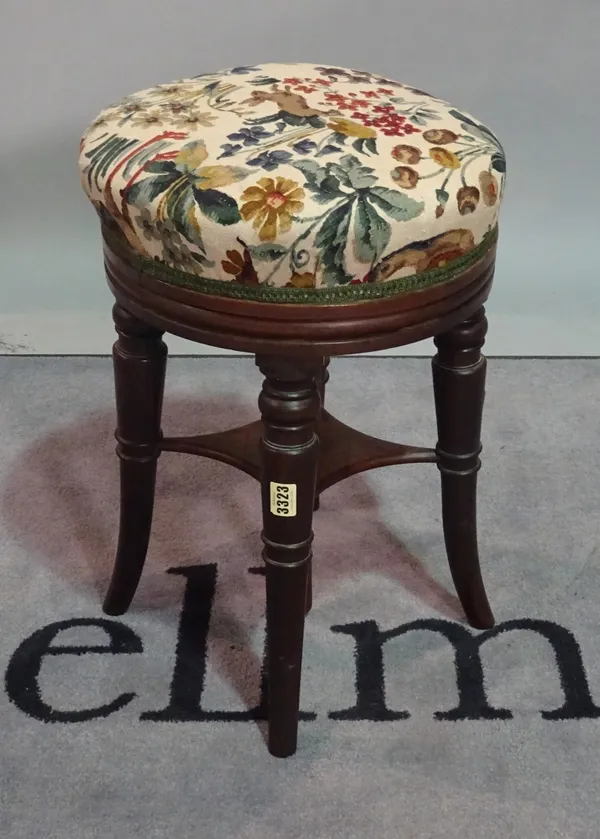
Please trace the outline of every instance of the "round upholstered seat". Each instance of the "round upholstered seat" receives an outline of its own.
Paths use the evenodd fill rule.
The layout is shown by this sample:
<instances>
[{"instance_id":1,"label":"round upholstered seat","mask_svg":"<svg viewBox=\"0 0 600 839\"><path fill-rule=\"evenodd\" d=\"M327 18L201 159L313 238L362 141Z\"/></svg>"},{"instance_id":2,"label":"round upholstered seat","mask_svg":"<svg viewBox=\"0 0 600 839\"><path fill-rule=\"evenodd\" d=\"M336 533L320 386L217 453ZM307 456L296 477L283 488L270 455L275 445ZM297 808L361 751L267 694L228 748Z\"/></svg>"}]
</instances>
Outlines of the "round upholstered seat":
<instances>
[{"instance_id":1,"label":"round upholstered seat","mask_svg":"<svg viewBox=\"0 0 600 839\"><path fill-rule=\"evenodd\" d=\"M105 237L112 250L140 270L170 284L212 295L282 303L348 302L404 294L453 280L482 258L494 243L505 170L503 150L493 133L473 117L418 89L367 72L308 64L266 64L211 73L143 90L104 110L91 125L82 140L80 160L83 186L103 220Z\"/></svg>"}]
</instances>

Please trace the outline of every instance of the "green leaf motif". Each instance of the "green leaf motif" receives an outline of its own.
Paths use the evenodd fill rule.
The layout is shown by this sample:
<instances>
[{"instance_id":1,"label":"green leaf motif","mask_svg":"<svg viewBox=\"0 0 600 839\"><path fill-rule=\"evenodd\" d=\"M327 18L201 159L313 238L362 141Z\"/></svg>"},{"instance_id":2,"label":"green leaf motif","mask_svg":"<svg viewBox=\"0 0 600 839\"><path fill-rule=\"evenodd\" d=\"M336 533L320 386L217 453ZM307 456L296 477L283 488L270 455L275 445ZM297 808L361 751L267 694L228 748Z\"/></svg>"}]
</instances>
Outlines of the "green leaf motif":
<instances>
[{"instance_id":1,"label":"green leaf motif","mask_svg":"<svg viewBox=\"0 0 600 839\"><path fill-rule=\"evenodd\" d=\"M315 240L315 245L320 251L320 260L323 270L323 276L328 286L334 286L340 284L346 284L353 278L345 271L345 252L350 224L353 201L349 200L328 214L317 233Z\"/></svg>"},{"instance_id":2,"label":"green leaf motif","mask_svg":"<svg viewBox=\"0 0 600 839\"><path fill-rule=\"evenodd\" d=\"M215 263L213 260L209 260L204 254L200 253L192 252L191 257L203 267L208 268L214 267Z\"/></svg>"},{"instance_id":3,"label":"green leaf motif","mask_svg":"<svg viewBox=\"0 0 600 839\"><path fill-rule=\"evenodd\" d=\"M347 139L346 135L336 132L334 132L331 136L330 140L338 145L345 145Z\"/></svg>"},{"instance_id":4,"label":"green leaf motif","mask_svg":"<svg viewBox=\"0 0 600 839\"><path fill-rule=\"evenodd\" d=\"M358 197L354 223L354 247L356 255L359 261L372 264L379 259L389 242L391 234L391 228L388 222L380 216L364 194Z\"/></svg>"},{"instance_id":5,"label":"green leaf motif","mask_svg":"<svg viewBox=\"0 0 600 839\"><path fill-rule=\"evenodd\" d=\"M128 181L132 175L142 169L147 173L163 173L167 168L175 166L171 161L154 161L153 158L158 154L167 150L169 146L169 141L159 141L154 142L147 146L145 145L135 153L129 156L125 165L122 169L122 175L124 180Z\"/></svg>"},{"instance_id":6,"label":"green leaf motif","mask_svg":"<svg viewBox=\"0 0 600 839\"><path fill-rule=\"evenodd\" d=\"M477 123L469 117L455 109L451 109L447 112L456 119L461 122L467 123L471 126L477 126Z\"/></svg>"},{"instance_id":7,"label":"green leaf motif","mask_svg":"<svg viewBox=\"0 0 600 839\"><path fill-rule=\"evenodd\" d=\"M343 197L346 194L341 191L339 179L332 174L332 164L328 164L327 167L322 167L312 160L301 160L294 163L295 168L300 169L306 180L304 186L312 192L315 200L319 203L326 203L337 198Z\"/></svg>"},{"instance_id":8,"label":"green leaf motif","mask_svg":"<svg viewBox=\"0 0 600 839\"><path fill-rule=\"evenodd\" d=\"M169 173L174 173L180 176L181 174L177 169L173 161L149 161L144 167L144 173L163 175Z\"/></svg>"},{"instance_id":9,"label":"green leaf motif","mask_svg":"<svg viewBox=\"0 0 600 839\"><path fill-rule=\"evenodd\" d=\"M363 166L360 160L352 155L344 155L339 162L339 166L347 175L348 185L355 189L361 189L369 187L373 185L377 182L377 177L370 173L374 171L372 168Z\"/></svg>"},{"instance_id":10,"label":"green leaf motif","mask_svg":"<svg viewBox=\"0 0 600 839\"><path fill-rule=\"evenodd\" d=\"M90 160L90 164L84 169L90 189L93 182L97 189L100 189L99 179L106 176L111 166L129 151L138 144L139 140L122 138L116 135L111 135L99 145L89 152L86 152L84 156Z\"/></svg>"},{"instance_id":11,"label":"green leaf motif","mask_svg":"<svg viewBox=\"0 0 600 839\"><path fill-rule=\"evenodd\" d=\"M204 215L221 225L230 225L239 222L241 218L236 201L231 197L215 189L200 189L194 188L193 191L195 199L199 208Z\"/></svg>"},{"instance_id":12,"label":"green leaf motif","mask_svg":"<svg viewBox=\"0 0 600 839\"><path fill-rule=\"evenodd\" d=\"M369 190L369 199L382 210L391 218L397 221L407 221L417 217L423 212L424 206L424 202L420 202L408 196L404 193L396 190L376 186Z\"/></svg>"},{"instance_id":13,"label":"green leaf motif","mask_svg":"<svg viewBox=\"0 0 600 839\"><path fill-rule=\"evenodd\" d=\"M452 108L449 112L452 116L459 120L462 124L461 126L464 131L473 133L480 139L490 142L501 150L500 142L493 132L483 124L477 123L474 120Z\"/></svg>"},{"instance_id":14,"label":"green leaf motif","mask_svg":"<svg viewBox=\"0 0 600 839\"><path fill-rule=\"evenodd\" d=\"M506 161L503 154L495 153L491 159L491 164L492 168L501 173L506 173Z\"/></svg>"},{"instance_id":15,"label":"green leaf motif","mask_svg":"<svg viewBox=\"0 0 600 839\"><path fill-rule=\"evenodd\" d=\"M334 153L338 153L343 150L332 144L327 144L316 153L317 157L323 156Z\"/></svg>"},{"instance_id":16,"label":"green leaf motif","mask_svg":"<svg viewBox=\"0 0 600 839\"><path fill-rule=\"evenodd\" d=\"M185 239L195 244L204 252L204 244L202 239L200 227L195 214L196 206L193 193L187 184L184 184L182 188L176 188L174 192L169 195L166 204L166 208L167 216Z\"/></svg>"},{"instance_id":17,"label":"green leaf motif","mask_svg":"<svg viewBox=\"0 0 600 839\"><path fill-rule=\"evenodd\" d=\"M349 175L346 169L342 165L332 162L327 164L327 170L339 183L348 188L352 188L352 183Z\"/></svg>"},{"instance_id":18,"label":"green leaf motif","mask_svg":"<svg viewBox=\"0 0 600 839\"><path fill-rule=\"evenodd\" d=\"M175 169L171 171L164 172L156 177L151 177L134 183L124 190L122 195L125 202L134 206L143 207L152 202L177 180L180 176Z\"/></svg>"},{"instance_id":19,"label":"green leaf motif","mask_svg":"<svg viewBox=\"0 0 600 839\"><path fill-rule=\"evenodd\" d=\"M372 154L378 154L376 142L376 138L369 138L365 140L364 148Z\"/></svg>"},{"instance_id":20,"label":"green leaf motif","mask_svg":"<svg viewBox=\"0 0 600 839\"><path fill-rule=\"evenodd\" d=\"M253 259L257 261L274 261L282 257L287 253L287 249L283 246L271 243L266 243L259 245L250 245L248 248Z\"/></svg>"},{"instance_id":21,"label":"green leaf motif","mask_svg":"<svg viewBox=\"0 0 600 839\"><path fill-rule=\"evenodd\" d=\"M250 81L250 84L257 86L264 85L268 85L277 84L280 80L273 77L262 76Z\"/></svg>"}]
</instances>

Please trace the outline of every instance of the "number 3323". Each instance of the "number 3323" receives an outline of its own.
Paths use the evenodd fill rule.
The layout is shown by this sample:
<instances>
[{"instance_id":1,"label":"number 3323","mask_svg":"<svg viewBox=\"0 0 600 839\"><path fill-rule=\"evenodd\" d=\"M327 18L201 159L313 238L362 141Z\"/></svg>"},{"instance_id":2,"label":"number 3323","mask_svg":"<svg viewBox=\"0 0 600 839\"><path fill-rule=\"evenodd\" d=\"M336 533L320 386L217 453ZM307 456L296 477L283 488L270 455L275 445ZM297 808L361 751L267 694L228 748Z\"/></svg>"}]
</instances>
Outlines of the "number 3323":
<instances>
[{"instance_id":1,"label":"number 3323","mask_svg":"<svg viewBox=\"0 0 600 839\"><path fill-rule=\"evenodd\" d=\"M296 515L296 484L286 484L270 482L270 510L273 515L287 517L291 517Z\"/></svg>"}]
</instances>

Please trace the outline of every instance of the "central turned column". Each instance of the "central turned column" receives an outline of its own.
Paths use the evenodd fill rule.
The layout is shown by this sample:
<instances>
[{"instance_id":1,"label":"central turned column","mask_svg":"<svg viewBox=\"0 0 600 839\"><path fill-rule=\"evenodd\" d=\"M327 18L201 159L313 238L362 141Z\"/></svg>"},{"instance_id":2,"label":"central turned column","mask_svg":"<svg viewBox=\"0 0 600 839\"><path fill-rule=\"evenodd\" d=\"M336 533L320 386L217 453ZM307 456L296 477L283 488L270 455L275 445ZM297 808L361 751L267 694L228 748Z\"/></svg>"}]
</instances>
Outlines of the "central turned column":
<instances>
[{"instance_id":1,"label":"central turned column","mask_svg":"<svg viewBox=\"0 0 600 839\"><path fill-rule=\"evenodd\" d=\"M263 558L266 564L267 614L267 651L269 695L269 750L274 756L287 757L296 751L304 623L307 601L307 587L313 542L312 520L316 488L318 440L315 429L321 405L317 379L323 360L305 360L257 355L256 362L265 379L259 401L263 424L263 433L260 445L262 458Z\"/></svg>"}]
</instances>

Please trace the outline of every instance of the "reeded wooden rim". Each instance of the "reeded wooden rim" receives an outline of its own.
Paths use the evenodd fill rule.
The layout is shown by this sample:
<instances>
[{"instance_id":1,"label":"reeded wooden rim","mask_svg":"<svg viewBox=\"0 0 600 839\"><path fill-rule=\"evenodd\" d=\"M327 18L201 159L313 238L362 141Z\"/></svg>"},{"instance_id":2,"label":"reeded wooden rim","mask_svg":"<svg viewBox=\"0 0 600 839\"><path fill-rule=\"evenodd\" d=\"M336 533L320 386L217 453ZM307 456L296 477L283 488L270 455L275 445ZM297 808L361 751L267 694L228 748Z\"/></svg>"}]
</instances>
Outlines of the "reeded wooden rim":
<instances>
[{"instance_id":1,"label":"reeded wooden rim","mask_svg":"<svg viewBox=\"0 0 600 839\"><path fill-rule=\"evenodd\" d=\"M252 353L271 353L313 355L333 355L381 350L421 340L443 332L466 319L480 307L488 297L494 273L495 246L490 247L481 259L451 281L416 291L380 299L330 305L271 303L232 299L176 287L135 268L113 251L105 240L104 247L106 272L109 285L119 303L142 320L178 336L217 347Z\"/></svg>"}]
</instances>

